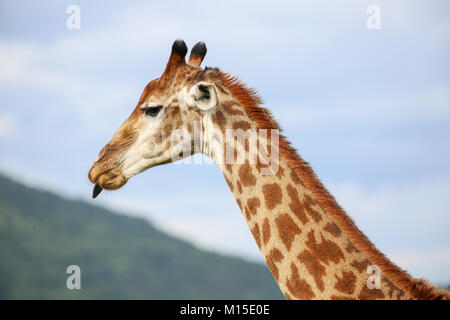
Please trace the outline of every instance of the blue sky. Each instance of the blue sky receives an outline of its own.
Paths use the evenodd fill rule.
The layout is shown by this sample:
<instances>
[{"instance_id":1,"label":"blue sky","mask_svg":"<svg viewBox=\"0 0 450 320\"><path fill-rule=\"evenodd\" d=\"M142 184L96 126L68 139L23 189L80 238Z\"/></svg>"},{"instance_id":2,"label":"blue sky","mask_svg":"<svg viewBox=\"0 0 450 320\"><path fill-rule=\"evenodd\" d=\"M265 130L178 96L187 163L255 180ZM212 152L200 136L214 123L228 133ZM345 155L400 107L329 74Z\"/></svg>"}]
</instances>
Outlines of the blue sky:
<instances>
[{"instance_id":1,"label":"blue sky","mask_svg":"<svg viewBox=\"0 0 450 320\"><path fill-rule=\"evenodd\" d=\"M21 180L71 196L145 217L168 232L190 240L200 246L261 261L260 254L218 168L213 165L172 164L152 169L134 178L120 191L103 193L94 201L89 198L92 187L87 178L87 173L98 152L135 106L142 90L148 81L162 74L173 40L183 38L189 46L201 40L206 42L209 51L203 63L239 75L249 86L256 87L288 137L349 214L376 245L394 261L417 277L424 277L440 283L450 282L450 142L450 4L446 1L299 1L216 2L202 1L152 3L147 1L114 2L108 1L36 1L0 1L0 170ZM66 9L71 4L79 5L81 12L81 30L68 30ZM381 30L369 30L366 25L368 6L377 4L381 11Z\"/></svg>"}]
</instances>

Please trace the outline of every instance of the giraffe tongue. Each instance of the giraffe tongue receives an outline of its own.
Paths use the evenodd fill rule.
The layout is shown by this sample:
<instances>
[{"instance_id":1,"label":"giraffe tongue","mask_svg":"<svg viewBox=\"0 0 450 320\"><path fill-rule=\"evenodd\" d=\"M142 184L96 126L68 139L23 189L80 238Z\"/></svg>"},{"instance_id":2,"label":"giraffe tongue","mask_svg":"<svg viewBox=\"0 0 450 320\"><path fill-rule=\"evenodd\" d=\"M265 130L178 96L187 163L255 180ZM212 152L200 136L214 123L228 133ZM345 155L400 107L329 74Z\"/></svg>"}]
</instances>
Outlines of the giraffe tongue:
<instances>
[{"instance_id":1,"label":"giraffe tongue","mask_svg":"<svg viewBox=\"0 0 450 320\"><path fill-rule=\"evenodd\" d=\"M94 199L100 194L103 189L100 187L98 183L96 183L93 190L92 196Z\"/></svg>"}]
</instances>

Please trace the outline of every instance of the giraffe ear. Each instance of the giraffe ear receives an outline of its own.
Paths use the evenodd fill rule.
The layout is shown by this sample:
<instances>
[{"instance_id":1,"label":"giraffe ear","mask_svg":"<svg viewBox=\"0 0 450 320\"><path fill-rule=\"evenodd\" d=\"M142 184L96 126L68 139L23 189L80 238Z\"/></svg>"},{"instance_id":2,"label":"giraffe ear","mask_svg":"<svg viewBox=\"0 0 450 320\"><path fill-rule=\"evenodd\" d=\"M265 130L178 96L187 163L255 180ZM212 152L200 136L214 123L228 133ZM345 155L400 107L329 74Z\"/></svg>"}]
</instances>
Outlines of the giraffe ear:
<instances>
[{"instance_id":1,"label":"giraffe ear","mask_svg":"<svg viewBox=\"0 0 450 320\"><path fill-rule=\"evenodd\" d=\"M191 106L195 106L204 111L209 110L213 108L217 105L218 101L217 96L217 91L214 85L208 82L199 82L194 85L189 91L187 99L187 104Z\"/></svg>"}]
</instances>

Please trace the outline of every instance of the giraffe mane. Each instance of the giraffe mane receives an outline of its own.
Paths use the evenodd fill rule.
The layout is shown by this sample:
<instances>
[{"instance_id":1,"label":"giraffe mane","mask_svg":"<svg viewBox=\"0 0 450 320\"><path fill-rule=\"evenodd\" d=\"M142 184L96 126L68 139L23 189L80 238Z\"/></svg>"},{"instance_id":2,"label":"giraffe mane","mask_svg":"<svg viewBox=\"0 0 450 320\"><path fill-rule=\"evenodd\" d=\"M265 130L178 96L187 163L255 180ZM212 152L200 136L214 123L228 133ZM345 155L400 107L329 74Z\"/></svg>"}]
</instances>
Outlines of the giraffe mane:
<instances>
[{"instance_id":1,"label":"giraffe mane","mask_svg":"<svg viewBox=\"0 0 450 320\"><path fill-rule=\"evenodd\" d=\"M288 165L293 171L296 176L312 193L319 204L348 238L354 246L368 258L371 263L379 267L384 274L390 280L399 288L407 292L416 299L450 300L450 295L448 291L443 289L439 289L424 279L414 279L404 270L397 266L375 247L372 243L358 228L353 221L340 206L335 199L324 186L309 164L300 157L297 151L291 144L284 135L279 134L279 152L287 159ZM223 83L230 92L236 98L246 111L250 118L254 120L260 129L277 129L281 132L281 128L273 117L268 109L260 106L263 102L255 89L249 88L238 78L227 73L221 72L220 76Z\"/></svg>"}]
</instances>

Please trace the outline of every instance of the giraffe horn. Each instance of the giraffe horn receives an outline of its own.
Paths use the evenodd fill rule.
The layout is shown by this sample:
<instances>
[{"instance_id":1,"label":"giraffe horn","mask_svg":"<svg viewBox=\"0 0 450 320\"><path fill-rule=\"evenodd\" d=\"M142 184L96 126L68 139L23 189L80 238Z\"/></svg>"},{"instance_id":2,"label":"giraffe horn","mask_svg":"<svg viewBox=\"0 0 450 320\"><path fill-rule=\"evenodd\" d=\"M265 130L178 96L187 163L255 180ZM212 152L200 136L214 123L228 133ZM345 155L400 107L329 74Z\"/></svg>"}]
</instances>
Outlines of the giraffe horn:
<instances>
[{"instance_id":1,"label":"giraffe horn","mask_svg":"<svg viewBox=\"0 0 450 320\"><path fill-rule=\"evenodd\" d=\"M194 45L194 47L192 48L188 63L193 66L199 67L201 64L207 52L207 49L205 43L201 41Z\"/></svg>"},{"instance_id":2,"label":"giraffe horn","mask_svg":"<svg viewBox=\"0 0 450 320\"><path fill-rule=\"evenodd\" d=\"M173 76L178 66L186 64L185 57L187 52L187 48L186 44L183 40L179 39L173 43L170 57L165 69L165 70L160 79L160 83L164 83L165 81L170 80Z\"/></svg>"}]
</instances>

